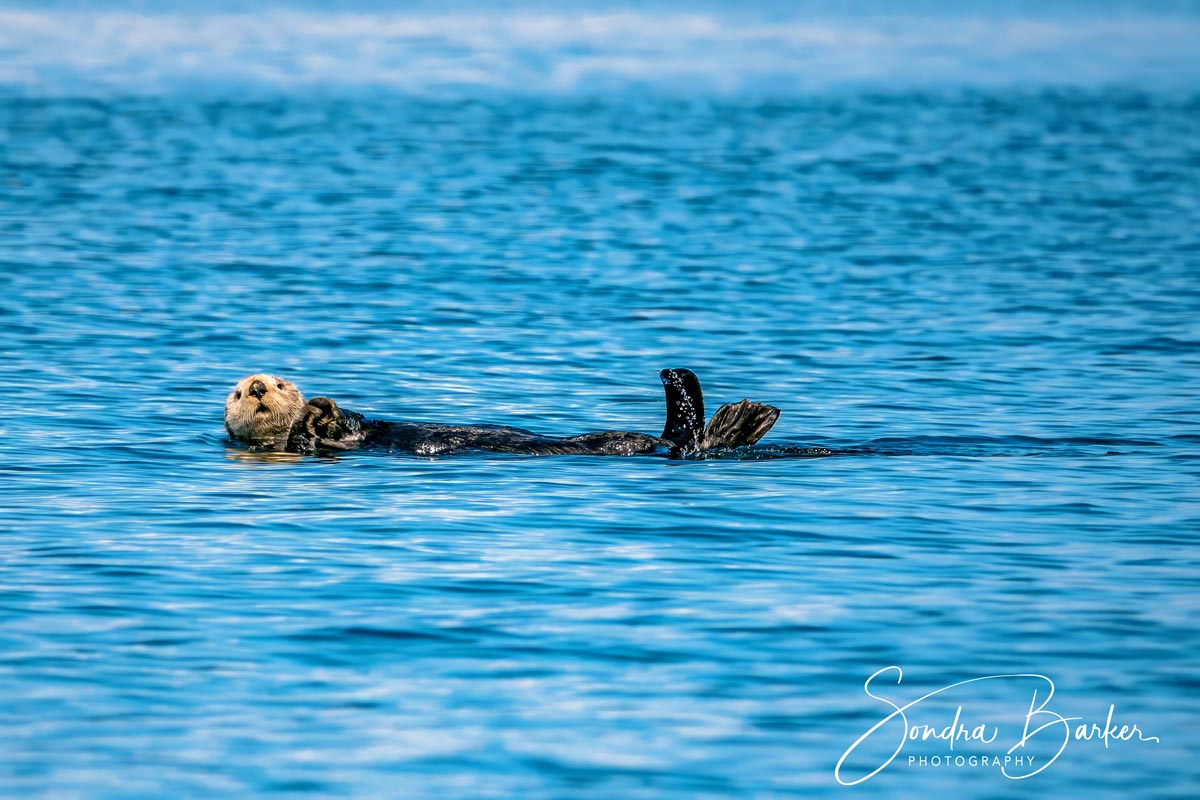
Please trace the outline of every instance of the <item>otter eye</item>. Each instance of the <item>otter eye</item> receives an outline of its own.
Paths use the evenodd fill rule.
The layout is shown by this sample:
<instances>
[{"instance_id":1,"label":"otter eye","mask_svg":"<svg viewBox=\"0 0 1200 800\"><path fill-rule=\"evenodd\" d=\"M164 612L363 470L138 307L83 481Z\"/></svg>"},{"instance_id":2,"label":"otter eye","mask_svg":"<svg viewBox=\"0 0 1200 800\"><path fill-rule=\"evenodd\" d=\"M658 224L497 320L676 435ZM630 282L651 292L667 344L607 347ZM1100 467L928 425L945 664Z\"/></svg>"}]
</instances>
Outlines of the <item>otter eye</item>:
<instances>
[{"instance_id":1,"label":"otter eye","mask_svg":"<svg viewBox=\"0 0 1200 800\"><path fill-rule=\"evenodd\" d=\"M282 383L278 383L277 386L278 389L283 390L284 388L284 384Z\"/></svg>"},{"instance_id":2,"label":"otter eye","mask_svg":"<svg viewBox=\"0 0 1200 800\"><path fill-rule=\"evenodd\" d=\"M240 399L242 394L239 389L239 391L235 391L235 399Z\"/></svg>"}]
</instances>

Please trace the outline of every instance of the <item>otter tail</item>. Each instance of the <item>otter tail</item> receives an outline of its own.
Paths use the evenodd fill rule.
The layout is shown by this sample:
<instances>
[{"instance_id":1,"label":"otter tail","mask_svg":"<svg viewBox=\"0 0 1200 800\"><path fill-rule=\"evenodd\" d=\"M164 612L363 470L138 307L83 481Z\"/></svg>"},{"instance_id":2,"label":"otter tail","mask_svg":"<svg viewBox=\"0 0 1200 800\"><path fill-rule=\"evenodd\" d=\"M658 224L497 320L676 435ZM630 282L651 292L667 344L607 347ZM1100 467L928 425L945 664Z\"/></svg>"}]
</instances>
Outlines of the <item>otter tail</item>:
<instances>
[{"instance_id":1,"label":"otter tail","mask_svg":"<svg viewBox=\"0 0 1200 800\"><path fill-rule=\"evenodd\" d=\"M705 427L703 397L698 377L688 369L666 369L659 372L666 394L667 418L662 438L669 440L684 451L698 451L719 448L732 448L754 444L762 438L778 419L781 409L747 400L721 406Z\"/></svg>"},{"instance_id":2,"label":"otter tail","mask_svg":"<svg viewBox=\"0 0 1200 800\"><path fill-rule=\"evenodd\" d=\"M703 397L698 377L688 369L664 369L660 373L666 396L667 416L662 438L668 440L683 450L692 451L701 449L704 429L704 412Z\"/></svg>"}]
</instances>

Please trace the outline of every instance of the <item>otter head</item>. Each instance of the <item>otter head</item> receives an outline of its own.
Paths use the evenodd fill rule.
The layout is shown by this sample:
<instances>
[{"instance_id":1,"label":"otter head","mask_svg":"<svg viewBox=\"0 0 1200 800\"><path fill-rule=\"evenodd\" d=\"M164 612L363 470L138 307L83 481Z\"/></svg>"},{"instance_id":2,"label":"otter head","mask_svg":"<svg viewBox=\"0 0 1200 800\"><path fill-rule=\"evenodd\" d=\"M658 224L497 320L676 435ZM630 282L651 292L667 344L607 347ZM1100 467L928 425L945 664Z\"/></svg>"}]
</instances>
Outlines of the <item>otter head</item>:
<instances>
[{"instance_id":1,"label":"otter head","mask_svg":"<svg viewBox=\"0 0 1200 800\"><path fill-rule=\"evenodd\" d=\"M268 374L257 374L241 379L228 396L225 405L225 426L231 438L265 449L280 450L286 447L290 429L305 407L305 400L295 385L288 381Z\"/></svg>"}]
</instances>

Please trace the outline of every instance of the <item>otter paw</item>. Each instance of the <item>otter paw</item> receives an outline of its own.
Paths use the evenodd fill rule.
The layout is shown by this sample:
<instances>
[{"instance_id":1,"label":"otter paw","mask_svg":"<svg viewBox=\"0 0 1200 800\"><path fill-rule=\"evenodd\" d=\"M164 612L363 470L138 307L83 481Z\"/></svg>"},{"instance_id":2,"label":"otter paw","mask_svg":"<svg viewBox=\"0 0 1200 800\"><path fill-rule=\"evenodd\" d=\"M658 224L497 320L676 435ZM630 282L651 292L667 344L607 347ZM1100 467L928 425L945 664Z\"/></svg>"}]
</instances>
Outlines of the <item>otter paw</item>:
<instances>
[{"instance_id":1,"label":"otter paw","mask_svg":"<svg viewBox=\"0 0 1200 800\"><path fill-rule=\"evenodd\" d=\"M330 429L341 417L341 413L336 403L328 397L316 397L310 399L304 411L304 428L316 439L334 438L338 435L336 430L331 433Z\"/></svg>"},{"instance_id":2,"label":"otter paw","mask_svg":"<svg viewBox=\"0 0 1200 800\"><path fill-rule=\"evenodd\" d=\"M317 451L326 450L333 450L342 451L354 449L358 444L357 440L342 441L331 439L318 439L314 442L314 446Z\"/></svg>"}]
</instances>

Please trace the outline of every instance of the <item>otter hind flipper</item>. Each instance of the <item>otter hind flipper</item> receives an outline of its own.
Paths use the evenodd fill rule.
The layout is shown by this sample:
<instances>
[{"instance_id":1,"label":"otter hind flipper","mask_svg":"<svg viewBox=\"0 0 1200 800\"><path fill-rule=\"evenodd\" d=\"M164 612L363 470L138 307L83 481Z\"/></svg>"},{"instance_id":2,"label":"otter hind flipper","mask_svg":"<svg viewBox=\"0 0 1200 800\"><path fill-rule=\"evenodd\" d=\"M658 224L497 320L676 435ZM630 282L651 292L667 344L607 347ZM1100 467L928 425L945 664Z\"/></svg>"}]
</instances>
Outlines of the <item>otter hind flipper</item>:
<instances>
[{"instance_id":1,"label":"otter hind flipper","mask_svg":"<svg viewBox=\"0 0 1200 800\"><path fill-rule=\"evenodd\" d=\"M700 441L701 449L732 448L755 444L767 433L777 420L781 412L779 408L745 399L735 404L726 404L720 407L709 422Z\"/></svg>"},{"instance_id":2,"label":"otter hind flipper","mask_svg":"<svg viewBox=\"0 0 1200 800\"><path fill-rule=\"evenodd\" d=\"M660 372L660 378L664 386L666 403L666 423L661 437L686 450L700 449L704 427L704 407L702 390L697 376L691 370L680 369L665 369Z\"/></svg>"}]
</instances>

